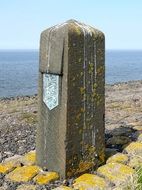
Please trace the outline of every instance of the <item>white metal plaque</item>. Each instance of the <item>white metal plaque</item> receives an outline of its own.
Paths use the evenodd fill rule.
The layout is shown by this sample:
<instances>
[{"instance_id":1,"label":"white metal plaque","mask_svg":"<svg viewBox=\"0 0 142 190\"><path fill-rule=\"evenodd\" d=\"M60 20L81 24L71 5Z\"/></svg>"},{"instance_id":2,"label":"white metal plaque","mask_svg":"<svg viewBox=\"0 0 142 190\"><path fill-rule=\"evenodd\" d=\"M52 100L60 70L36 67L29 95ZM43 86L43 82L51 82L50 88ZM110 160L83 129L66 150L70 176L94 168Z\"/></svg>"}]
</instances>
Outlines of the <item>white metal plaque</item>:
<instances>
[{"instance_id":1,"label":"white metal plaque","mask_svg":"<svg viewBox=\"0 0 142 190\"><path fill-rule=\"evenodd\" d=\"M58 98L59 94L59 77L58 75L48 74L43 74L43 100L44 102L50 110L51 110L57 106L58 106L59 102L59 99L58 101L59 97Z\"/></svg>"}]
</instances>

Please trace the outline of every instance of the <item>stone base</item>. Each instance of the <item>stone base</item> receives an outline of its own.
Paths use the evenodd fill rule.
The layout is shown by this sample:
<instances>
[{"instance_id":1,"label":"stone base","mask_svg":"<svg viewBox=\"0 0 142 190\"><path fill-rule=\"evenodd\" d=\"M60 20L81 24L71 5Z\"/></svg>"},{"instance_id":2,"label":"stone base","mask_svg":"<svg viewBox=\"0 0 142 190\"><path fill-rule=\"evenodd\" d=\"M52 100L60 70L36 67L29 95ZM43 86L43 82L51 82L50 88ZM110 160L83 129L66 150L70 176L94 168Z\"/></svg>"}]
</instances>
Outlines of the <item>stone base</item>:
<instances>
[{"instance_id":1,"label":"stone base","mask_svg":"<svg viewBox=\"0 0 142 190\"><path fill-rule=\"evenodd\" d=\"M4 177L5 181L2 187L0 187L0 190L6 190L5 185L6 182L15 184L16 190L37 190L41 187L46 190L47 187L56 190L86 190L91 189L95 190L102 189L110 190L115 190L118 188L122 190L128 188L132 185L132 186L137 185L136 183L138 179L138 174L137 169L142 166L142 143L135 141L137 142L132 142L126 146L125 145L124 153L116 153L108 158L105 165L101 166L92 174L86 173L78 177L78 178L61 181L59 181L59 176L57 172L53 171L44 171L39 167L35 163L36 159L36 155L35 151L28 152L28 153L22 156L16 155L12 157L7 159L0 164L0 175ZM128 179L132 179L130 180L128 185L128 183Z\"/></svg>"}]
</instances>

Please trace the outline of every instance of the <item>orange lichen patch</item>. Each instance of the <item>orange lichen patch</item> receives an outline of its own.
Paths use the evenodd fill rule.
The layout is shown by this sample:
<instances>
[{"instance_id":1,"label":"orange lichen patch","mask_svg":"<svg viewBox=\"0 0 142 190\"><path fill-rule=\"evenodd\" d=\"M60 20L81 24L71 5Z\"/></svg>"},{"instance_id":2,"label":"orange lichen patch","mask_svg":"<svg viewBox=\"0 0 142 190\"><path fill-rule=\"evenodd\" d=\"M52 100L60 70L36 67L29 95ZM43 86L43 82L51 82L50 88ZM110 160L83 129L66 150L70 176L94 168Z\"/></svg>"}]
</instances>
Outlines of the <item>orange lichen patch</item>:
<instances>
[{"instance_id":1,"label":"orange lichen patch","mask_svg":"<svg viewBox=\"0 0 142 190\"><path fill-rule=\"evenodd\" d=\"M120 153L118 153L114 155L110 157L109 157L106 163L115 162L121 163L125 164L128 160L128 156L124 154Z\"/></svg>"},{"instance_id":2,"label":"orange lichen patch","mask_svg":"<svg viewBox=\"0 0 142 190\"><path fill-rule=\"evenodd\" d=\"M65 186L61 186L59 187L58 187L52 190L74 190L72 188Z\"/></svg>"},{"instance_id":3,"label":"orange lichen patch","mask_svg":"<svg viewBox=\"0 0 142 190\"><path fill-rule=\"evenodd\" d=\"M21 167L18 167L13 171L9 173L6 177L7 179L12 181L19 182L26 182L30 181L33 177L39 173L41 169L37 166L25 166Z\"/></svg>"},{"instance_id":4,"label":"orange lichen patch","mask_svg":"<svg viewBox=\"0 0 142 190\"><path fill-rule=\"evenodd\" d=\"M34 151L30 151L32 152L29 152L23 156L23 159L22 157L21 162L25 165L34 165L36 161L36 152Z\"/></svg>"},{"instance_id":5,"label":"orange lichen patch","mask_svg":"<svg viewBox=\"0 0 142 190\"><path fill-rule=\"evenodd\" d=\"M73 175L73 171L68 171L67 173L67 177L71 177Z\"/></svg>"},{"instance_id":6,"label":"orange lichen patch","mask_svg":"<svg viewBox=\"0 0 142 190\"><path fill-rule=\"evenodd\" d=\"M133 142L129 144L124 150L126 152L131 155L136 154L142 155L142 143L138 142Z\"/></svg>"},{"instance_id":7,"label":"orange lichen patch","mask_svg":"<svg viewBox=\"0 0 142 190\"><path fill-rule=\"evenodd\" d=\"M97 70L97 74L102 75L102 74L104 71L104 66L100 66Z\"/></svg>"},{"instance_id":8,"label":"orange lichen patch","mask_svg":"<svg viewBox=\"0 0 142 190\"><path fill-rule=\"evenodd\" d=\"M108 179L112 182L116 184L126 180L126 179L134 173L134 170L128 166L125 165L120 163L109 163L105 165L98 168L98 173L102 175Z\"/></svg>"},{"instance_id":9,"label":"orange lichen patch","mask_svg":"<svg viewBox=\"0 0 142 190\"><path fill-rule=\"evenodd\" d=\"M74 173L81 173L88 170L95 165L94 164L93 162L81 161L79 164L77 171Z\"/></svg>"},{"instance_id":10,"label":"orange lichen patch","mask_svg":"<svg viewBox=\"0 0 142 190\"><path fill-rule=\"evenodd\" d=\"M106 187L106 183L104 179L96 175L92 174L84 174L82 175L76 179L75 178L75 183L73 185L74 189L85 190L93 189L94 190L100 188L104 188Z\"/></svg>"},{"instance_id":11,"label":"orange lichen patch","mask_svg":"<svg viewBox=\"0 0 142 190\"><path fill-rule=\"evenodd\" d=\"M99 159L100 163L104 163L105 161L105 156L104 152L100 152L99 155Z\"/></svg>"},{"instance_id":12,"label":"orange lichen patch","mask_svg":"<svg viewBox=\"0 0 142 190\"><path fill-rule=\"evenodd\" d=\"M54 172L45 172L38 174L34 179L34 181L40 185L48 184L49 182L54 181L58 179L59 179L59 177L58 173Z\"/></svg>"},{"instance_id":13,"label":"orange lichen patch","mask_svg":"<svg viewBox=\"0 0 142 190\"><path fill-rule=\"evenodd\" d=\"M24 184L19 186L18 187L16 190L36 190L36 186L34 185L30 185L26 184L28 185Z\"/></svg>"}]
</instances>

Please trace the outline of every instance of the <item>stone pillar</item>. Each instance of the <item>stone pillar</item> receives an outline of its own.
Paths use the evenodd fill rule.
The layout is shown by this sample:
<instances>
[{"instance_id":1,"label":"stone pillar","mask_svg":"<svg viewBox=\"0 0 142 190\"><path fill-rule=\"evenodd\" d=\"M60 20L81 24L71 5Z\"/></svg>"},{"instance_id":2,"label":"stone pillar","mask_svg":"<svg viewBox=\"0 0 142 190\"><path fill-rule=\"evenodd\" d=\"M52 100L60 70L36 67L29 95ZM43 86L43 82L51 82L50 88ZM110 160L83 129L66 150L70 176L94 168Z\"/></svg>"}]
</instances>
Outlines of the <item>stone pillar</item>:
<instances>
[{"instance_id":1,"label":"stone pillar","mask_svg":"<svg viewBox=\"0 0 142 190\"><path fill-rule=\"evenodd\" d=\"M37 164L46 169L59 172L60 176L63 178L68 178L72 176L76 176L84 172L91 171L100 164L104 162L104 151L105 147L104 136L104 124L105 104L104 89L105 80L104 76L105 72L104 62L105 44L104 34L98 30L90 26L78 22L74 20L70 20L62 24L54 26L42 32L40 44L40 57L39 80L39 125L37 131Z\"/></svg>"}]
</instances>

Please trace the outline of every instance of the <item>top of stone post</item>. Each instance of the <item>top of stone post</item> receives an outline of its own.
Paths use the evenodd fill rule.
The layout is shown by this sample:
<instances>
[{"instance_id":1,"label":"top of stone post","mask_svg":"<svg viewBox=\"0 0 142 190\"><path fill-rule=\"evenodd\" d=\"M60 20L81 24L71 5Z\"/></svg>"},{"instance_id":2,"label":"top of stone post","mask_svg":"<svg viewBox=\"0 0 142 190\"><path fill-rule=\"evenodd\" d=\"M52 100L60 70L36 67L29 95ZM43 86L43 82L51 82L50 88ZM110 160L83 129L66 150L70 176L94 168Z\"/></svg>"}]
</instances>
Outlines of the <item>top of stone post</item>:
<instances>
[{"instance_id":1,"label":"top of stone post","mask_svg":"<svg viewBox=\"0 0 142 190\"><path fill-rule=\"evenodd\" d=\"M86 33L92 34L94 31L96 35L98 34L103 36L104 37L103 31L102 33L100 30L99 30L91 26L87 25L83 23L73 19L70 19L60 24L58 24L43 31L42 34L50 30L51 32L54 31L54 32L58 30L62 29L66 27L68 27L68 29L75 27L75 28L77 27L81 30L83 30L83 32L88 32Z\"/></svg>"},{"instance_id":2,"label":"top of stone post","mask_svg":"<svg viewBox=\"0 0 142 190\"><path fill-rule=\"evenodd\" d=\"M40 72L46 73L59 74L59 75L62 74L62 67L63 69L62 61L65 43L65 42L69 35L85 36L89 36L93 37L93 40L97 40L98 38L104 40L104 34L100 31L90 26L72 19L69 20L61 24L56 25L47 29L43 31L41 35L40 56ZM53 50L55 51L50 51Z\"/></svg>"}]
</instances>

